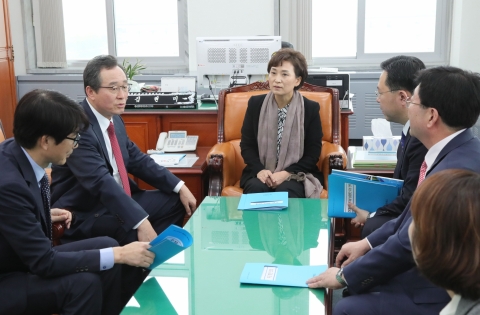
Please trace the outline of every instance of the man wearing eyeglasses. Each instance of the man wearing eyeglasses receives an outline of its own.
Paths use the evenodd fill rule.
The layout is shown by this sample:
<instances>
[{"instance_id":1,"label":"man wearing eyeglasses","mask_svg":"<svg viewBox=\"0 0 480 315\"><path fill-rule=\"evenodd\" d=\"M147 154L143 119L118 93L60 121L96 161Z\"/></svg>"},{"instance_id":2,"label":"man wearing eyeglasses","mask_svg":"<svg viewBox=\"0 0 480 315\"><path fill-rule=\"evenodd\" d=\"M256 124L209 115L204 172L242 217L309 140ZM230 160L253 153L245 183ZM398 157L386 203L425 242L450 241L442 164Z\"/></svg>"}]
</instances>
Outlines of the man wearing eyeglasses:
<instances>
[{"instance_id":1,"label":"man wearing eyeglasses","mask_svg":"<svg viewBox=\"0 0 480 315\"><path fill-rule=\"evenodd\" d=\"M404 181L402 189L398 197L388 204L381 207L370 213L371 212L358 208L355 204L350 204L350 208L356 212L357 216L350 222L357 226L363 226L362 231L362 238L364 238L380 227L386 222L399 216L405 208L417 186L420 168L427 150L421 142L410 134L410 123L408 119L408 110L406 101L413 93L415 88L414 79L419 70L425 69L424 63L418 58L411 56L395 56L381 63L382 72L378 82L376 93L378 102L386 120L403 125L402 138L397 150L397 163L394 171L393 178L400 179Z\"/></svg>"},{"instance_id":2,"label":"man wearing eyeglasses","mask_svg":"<svg viewBox=\"0 0 480 315\"><path fill-rule=\"evenodd\" d=\"M120 248L117 241L108 237L99 237L52 247L52 221L65 221L68 231L71 221L71 215L67 210L50 208L50 195L48 178L44 170L50 163L63 165L78 145L78 130L88 124L88 120L80 106L67 97L55 91L33 90L23 96L15 110L14 119L14 138L3 141L0 146L0 314L108 314L117 315L132 296L122 295L122 287L133 286L135 273L127 273L120 264L127 264L140 271L149 266L153 262L154 254L147 249L151 246L145 242L134 242ZM130 291L138 289L139 284Z\"/></svg>"},{"instance_id":3,"label":"man wearing eyeglasses","mask_svg":"<svg viewBox=\"0 0 480 315\"><path fill-rule=\"evenodd\" d=\"M446 291L434 285L421 274L414 261L408 233L408 229L412 221L409 202L406 208L398 218L388 222L361 241L348 243L343 246L335 260L338 267L329 268L326 272L307 281L310 288L321 287L337 289L347 286L352 295L340 300L334 309L334 315L345 314L353 315L378 314L400 315L407 314L437 315L450 299ZM411 98L406 100L411 134L423 143L428 150L420 169L419 186L425 177L446 169L465 169L480 173L480 164L478 160L480 153L480 140L476 138L470 128L476 123L480 114L480 75L452 67L438 67L420 71L416 80L418 84ZM456 263L456 257L451 257L452 264ZM478 269L478 265L472 265L473 269ZM442 246L442 244L432 244L432 246Z\"/></svg>"},{"instance_id":4,"label":"man wearing eyeglasses","mask_svg":"<svg viewBox=\"0 0 480 315\"><path fill-rule=\"evenodd\" d=\"M185 213L191 214L196 208L196 200L183 181L175 176L167 169L155 163L153 159L140 151L136 144L129 139L121 115L124 111L128 93L127 77L114 56L102 55L90 60L83 73L86 98L81 104L86 113L90 123L86 131L82 132L79 147L64 166L54 166L52 173L52 201L54 206L71 210L75 215L74 223L61 240L65 242L99 236L109 236L115 239L122 245L138 240L147 242L152 240L171 224L182 226ZM156 190L142 191L133 180L129 179L128 172L156 188Z\"/></svg>"}]
</instances>

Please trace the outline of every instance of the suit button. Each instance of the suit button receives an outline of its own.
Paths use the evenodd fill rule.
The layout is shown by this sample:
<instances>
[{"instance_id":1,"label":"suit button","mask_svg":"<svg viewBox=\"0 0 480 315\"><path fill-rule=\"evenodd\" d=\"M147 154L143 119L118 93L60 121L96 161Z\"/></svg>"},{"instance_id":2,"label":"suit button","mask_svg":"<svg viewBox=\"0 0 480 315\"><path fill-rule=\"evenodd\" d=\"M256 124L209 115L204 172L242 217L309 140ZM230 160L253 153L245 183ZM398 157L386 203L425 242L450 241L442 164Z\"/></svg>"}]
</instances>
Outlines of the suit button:
<instances>
[{"instance_id":1,"label":"suit button","mask_svg":"<svg viewBox=\"0 0 480 315\"><path fill-rule=\"evenodd\" d=\"M93 216L97 218L98 216L99 218L99 214L97 213Z\"/></svg>"}]
</instances>

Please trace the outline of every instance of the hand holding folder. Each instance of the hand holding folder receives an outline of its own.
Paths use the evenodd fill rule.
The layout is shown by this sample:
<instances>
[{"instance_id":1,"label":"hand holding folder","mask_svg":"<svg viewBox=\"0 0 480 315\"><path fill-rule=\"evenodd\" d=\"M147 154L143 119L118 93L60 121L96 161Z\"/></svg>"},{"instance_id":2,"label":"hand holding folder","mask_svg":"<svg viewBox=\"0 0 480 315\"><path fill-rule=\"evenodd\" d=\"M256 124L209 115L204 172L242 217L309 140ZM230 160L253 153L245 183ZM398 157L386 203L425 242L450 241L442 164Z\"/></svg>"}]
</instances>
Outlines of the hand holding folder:
<instances>
[{"instance_id":1,"label":"hand holding folder","mask_svg":"<svg viewBox=\"0 0 480 315\"><path fill-rule=\"evenodd\" d=\"M149 269L153 269L164 262L192 245L193 241L191 234L187 231L177 226L172 224L165 230L153 240L150 242L151 248L150 246L149 250L155 253L155 257L154 262L150 265Z\"/></svg>"},{"instance_id":2,"label":"hand holding folder","mask_svg":"<svg viewBox=\"0 0 480 315\"><path fill-rule=\"evenodd\" d=\"M382 177L335 170L333 170L328 179L329 186L328 213L329 217L352 218L356 216L355 212L348 207L348 203L350 202L356 205L360 208L372 212L379 208L393 201L399 194L403 186L403 180Z\"/></svg>"}]
</instances>

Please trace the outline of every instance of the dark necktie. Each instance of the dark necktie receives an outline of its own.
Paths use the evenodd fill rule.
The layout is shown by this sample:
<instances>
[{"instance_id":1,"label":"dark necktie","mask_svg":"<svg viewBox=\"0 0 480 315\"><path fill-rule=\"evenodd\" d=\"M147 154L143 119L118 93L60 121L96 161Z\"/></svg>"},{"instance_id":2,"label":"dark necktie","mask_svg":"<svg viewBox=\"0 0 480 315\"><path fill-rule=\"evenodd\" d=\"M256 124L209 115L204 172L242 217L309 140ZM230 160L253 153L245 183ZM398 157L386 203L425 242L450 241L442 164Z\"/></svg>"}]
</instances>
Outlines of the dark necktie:
<instances>
[{"instance_id":1,"label":"dark necktie","mask_svg":"<svg viewBox=\"0 0 480 315\"><path fill-rule=\"evenodd\" d=\"M131 194L128 177L119 145L115 132L113 123L111 121L107 130L108 134L111 144L113 155L115 159L122 184L125 191L128 196L131 196Z\"/></svg>"},{"instance_id":2,"label":"dark necktie","mask_svg":"<svg viewBox=\"0 0 480 315\"><path fill-rule=\"evenodd\" d=\"M52 226L50 208L50 192L49 181L47 176L46 173L40 181L40 187L43 204L45 215L47 228L46 235L48 237L52 240Z\"/></svg>"},{"instance_id":3,"label":"dark necktie","mask_svg":"<svg viewBox=\"0 0 480 315\"><path fill-rule=\"evenodd\" d=\"M401 148L404 149L405 141L406 136L405 135L402 130L401 141L400 139Z\"/></svg>"},{"instance_id":4,"label":"dark necktie","mask_svg":"<svg viewBox=\"0 0 480 315\"><path fill-rule=\"evenodd\" d=\"M424 160L421 166L419 177L418 183L417 186L418 187L425 178L427 169L427 165L425 161Z\"/></svg>"}]
</instances>

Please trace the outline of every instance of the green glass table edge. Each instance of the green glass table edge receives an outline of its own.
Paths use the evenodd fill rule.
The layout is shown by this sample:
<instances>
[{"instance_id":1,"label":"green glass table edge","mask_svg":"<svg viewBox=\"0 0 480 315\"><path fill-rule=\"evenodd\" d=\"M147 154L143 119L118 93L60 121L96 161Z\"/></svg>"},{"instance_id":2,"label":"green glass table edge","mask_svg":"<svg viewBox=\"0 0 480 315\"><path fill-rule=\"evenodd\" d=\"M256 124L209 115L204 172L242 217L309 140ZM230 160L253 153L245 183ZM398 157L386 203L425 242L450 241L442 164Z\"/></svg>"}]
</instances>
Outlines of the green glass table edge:
<instances>
[{"instance_id":1,"label":"green glass table edge","mask_svg":"<svg viewBox=\"0 0 480 315\"><path fill-rule=\"evenodd\" d=\"M207 211L206 207L211 207L212 204L224 202L229 204L230 208L234 204L238 205L240 198L238 197L209 197L207 196L189 221L184 228L195 236L195 228L199 228L195 224L196 219L201 222L202 212ZM320 205L325 216L326 227L322 228L327 230L328 237L330 238L331 233L330 220L327 215L328 200L317 201L304 199L301 202L308 205L306 206ZM306 289L310 292L325 306L325 291L316 289ZM148 288L155 288L157 285L153 283L155 281L146 281L138 291L135 296L139 294L144 294L151 295L146 292ZM169 314L171 313L167 310L173 310L171 314L175 314L174 309L171 305L168 299L163 298L165 303L161 304L162 310L162 314ZM229 211L222 220L229 221L238 221L238 209L236 212L229 208ZM240 288L252 290L258 289L259 285L238 284ZM186 260L188 260L187 256L190 255L193 264L194 248L192 247L186 250ZM154 297L158 301L159 297L166 296L164 292L157 289L156 291L159 295ZM125 309L121 314L137 314L131 310ZM157 273L156 270L161 271L161 265L158 268L153 270L151 274L155 277ZM288 211L288 209L280 211L260 211L260 212L279 213L283 211ZM292 288L293 291L303 292L304 288ZM193 278L192 276L192 281L189 285L189 290L194 287ZM188 314L194 314L198 312L190 310ZM136 299L145 300L145 297L139 297ZM179 273L184 268L178 267ZM142 306L141 311L145 314L145 310ZM192 296L188 298L193 298L195 292L192 292ZM289 204L292 204L292 199L289 199ZM189 299L189 304L193 303ZM263 288L267 286L259 286ZM238 273L238 280L240 276ZM254 211L258 213L259 211Z\"/></svg>"}]
</instances>

